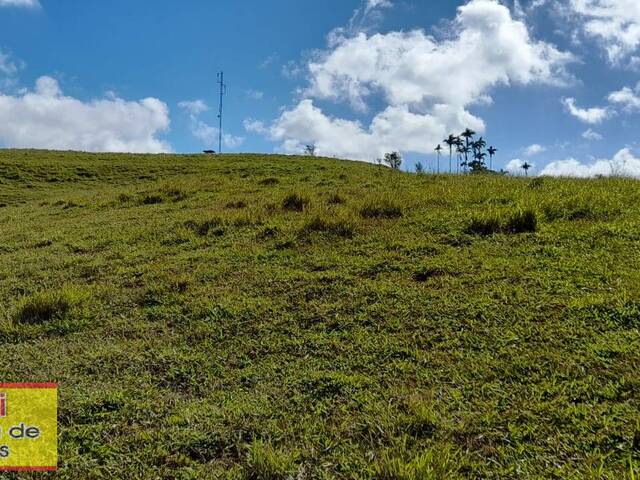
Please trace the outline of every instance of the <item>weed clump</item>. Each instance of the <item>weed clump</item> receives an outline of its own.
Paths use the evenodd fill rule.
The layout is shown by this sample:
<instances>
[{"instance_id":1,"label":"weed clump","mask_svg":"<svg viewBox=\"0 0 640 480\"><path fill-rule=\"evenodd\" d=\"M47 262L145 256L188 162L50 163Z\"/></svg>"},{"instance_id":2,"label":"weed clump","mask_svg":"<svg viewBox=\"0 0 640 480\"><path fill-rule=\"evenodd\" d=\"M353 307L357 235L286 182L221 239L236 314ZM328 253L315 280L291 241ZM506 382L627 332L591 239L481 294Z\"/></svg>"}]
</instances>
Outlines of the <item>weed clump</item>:
<instances>
[{"instance_id":1,"label":"weed clump","mask_svg":"<svg viewBox=\"0 0 640 480\"><path fill-rule=\"evenodd\" d=\"M282 209L289 211L302 212L309 206L310 202L309 197L302 196L296 193L291 193L284 198L282 202Z\"/></svg>"},{"instance_id":2,"label":"weed clump","mask_svg":"<svg viewBox=\"0 0 640 480\"><path fill-rule=\"evenodd\" d=\"M620 210L609 204L603 199L597 201L578 197L574 197L567 200L561 201L552 201L545 203L542 207L542 211L546 219L550 221L561 220L576 221L585 220L590 221L603 220L607 220L619 214Z\"/></svg>"},{"instance_id":3,"label":"weed clump","mask_svg":"<svg viewBox=\"0 0 640 480\"><path fill-rule=\"evenodd\" d=\"M234 201L226 204L226 208L231 209L243 209L247 207L247 203L244 201Z\"/></svg>"},{"instance_id":4,"label":"weed clump","mask_svg":"<svg viewBox=\"0 0 640 480\"><path fill-rule=\"evenodd\" d=\"M152 205L159 204L163 203L164 199L159 195L148 194L150 195L146 195L142 198L140 203L143 205Z\"/></svg>"},{"instance_id":5,"label":"weed clump","mask_svg":"<svg viewBox=\"0 0 640 480\"><path fill-rule=\"evenodd\" d=\"M476 235L487 236L499 233L502 229L501 220L499 216L495 214L487 215L481 217L476 217L471 220L466 230L467 233Z\"/></svg>"},{"instance_id":6,"label":"weed clump","mask_svg":"<svg viewBox=\"0 0 640 480\"><path fill-rule=\"evenodd\" d=\"M536 212L530 209L520 210L510 215L494 213L487 214L483 216L473 218L467 227L466 233L474 235L487 236L493 235L499 233L515 234L524 233L531 233L537 231L538 223Z\"/></svg>"},{"instance_id":7,"label":"weed clump","mask_svg":"<svg viewBox=\"0 0 640 480\"><path fill-rule=\"evenodd\" d=\"M217 236L220 236L224 234L224 230L222 227L224 222L219 218L213 218L208 220L202 221L198 221L190 220L185 223L185 227L195 232L200 236L206 236L210 234Z\"/></svg>"},{"instance_id":8,"label":"weed clump","mask_svg":"<svg viewBox=\"0 0 640 480\"><path fill-rule=\"evenodd\" d=\"M512 215L507 221L505 225L505 231L508 233L528 233L537 231L538 221L535 211L528 209L526 210L521 210Z\"/></svg>"},{"instance_id":9,"label":"weed clump","mask_svg":"<svg viewBox=\"0 0 640 480\"><path fill-rule=\"evenodd\" d=\"M321 233L346 238L353 238L355 230L354 222L347 218L331 218L321 215L316 215L307 220L301 230L301 234L306 235L316 233Z\"/></svg>"},{"instance_id":10,"label":"weed clump","mask_svg":"<svg viewBox=\"0 0 640 480\"><path fill-rule=\"evenodd\" d=\"M270 186L277 185L279 182L278 178L271 177L260 180L258 183L263 186Z\"/></svg>"},{"instance_id":11,"label":"weed clump","mask_svg":"<svg viewBox=\"0 0 640 480\"><path fill-rule=\"evenodd\" d=\"M427 282L429 279L434 278L445 276L449 273L444 269L436 267L425 267L420 269L413 274L413 280L419 283Z\"/></svg>"},{"instance_id":12,"label":"weed clump","mask_svg":"<svg viewBox=\"0 0 640 480\"><path fill-rule=\"evenodd\" d=\"M19 302L15 316L15 321L20 324L29 325L39 325L63 318L70 310L74 302L71 293L64 291L56 292L40 292L25 298Z\"/></svg>"},{"instance_id":13,"label":"weed clump","mask_svg":"<svg viewBox=\"0 0 640 480\"><path fill-rule=\"evenodd\" d=\"M249 471L249 478L256 479L283 480L287 478L294 478L291 476L295 473L296 467L295 463L298 458L297 452L292 452L282 449L273 447L271 444L258 440L248 447L248 456L247 460Z\"/></svg>"},{"instance_id":14,"label":"weed clump","mask_svg":"<svg viewBox=\"0 0 640 480\"><path fill-rule=\"evenodd\" d=\"M387 452L382 457L374 466L374 478L381 480L415 480L419 479L432 480L450 478L458 478L457 474L459 470L457 459L455 454L448 448L437 449L439 450L432 449L428 450L410 459L403 458L399 451L395 456Z\"/></svg>"},{"instance_id":15,"label":"weed clump","mask_svg":"<svg viewBox=\"0 0 640 480\"><path fill-rule=\"evenodd\" d=\"M327 201L327 204L332 205L339 205L344 204L346 203L346 199L337 193L332 193L329 197Z\"/></svg>"},{"instance_id":16,"label":"weed clump","mask_svg":"<svg viewBox=\"0 0 640 480\"><path fill-rule=\"evenodd\" d=\"M185 200L188 196L186 192L181 189L176 187L166 186L161 190L161 194L173 202L179 202Z\"/></svg>"},{"instance_id":17,"label":"weed clump","mask_svg":"<svg viewBox=\"0 0 640 480\"><path fill-rule=\"evenodd\" d=\"M373 219L393 219L402 217L403 213L401 207L390 199L386 198L381 199L371 199L365 202L360 209L360 216L364 218Z\"/></svg>"}]
</instances>

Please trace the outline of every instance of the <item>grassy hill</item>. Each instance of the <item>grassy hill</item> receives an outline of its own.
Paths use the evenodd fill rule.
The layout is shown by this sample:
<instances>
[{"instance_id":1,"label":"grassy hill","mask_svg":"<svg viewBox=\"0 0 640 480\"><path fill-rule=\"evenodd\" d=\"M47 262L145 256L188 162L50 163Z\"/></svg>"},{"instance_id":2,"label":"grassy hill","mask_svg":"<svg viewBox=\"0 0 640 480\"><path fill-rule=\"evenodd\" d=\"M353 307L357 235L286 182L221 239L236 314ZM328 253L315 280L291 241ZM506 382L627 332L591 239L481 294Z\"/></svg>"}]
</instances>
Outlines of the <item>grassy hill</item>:
<instances>
[{"instance_id":1,"label":"grassy hill","mask_svg":"<svg viewBox=\"0 0 640 480\"><path fill-rule=\"evenodd\" d=\"M631 479L640 464L640 187L636 181L617 179L577 180L508 178L493 176L419 176L394 172L371 165L336 160L253 155L205 156L96 155L37 151L0 151L0 380L60 382L60 478L398 479L487 478Z\"/></svg>"}]
</instances>

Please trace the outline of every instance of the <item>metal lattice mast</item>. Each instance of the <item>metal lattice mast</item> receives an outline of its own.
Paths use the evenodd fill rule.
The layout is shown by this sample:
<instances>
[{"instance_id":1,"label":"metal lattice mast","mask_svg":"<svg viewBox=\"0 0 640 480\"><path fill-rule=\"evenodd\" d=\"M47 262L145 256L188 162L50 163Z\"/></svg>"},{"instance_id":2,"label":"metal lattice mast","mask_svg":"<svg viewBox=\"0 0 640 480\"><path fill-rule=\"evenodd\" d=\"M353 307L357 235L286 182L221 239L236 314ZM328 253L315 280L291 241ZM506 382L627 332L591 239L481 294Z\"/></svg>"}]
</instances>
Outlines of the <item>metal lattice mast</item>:
<instances>
[{"instance_id":1,"label":"metal lattice mast","mask_svg":"<svg viewBox=\"0 0 640 480\"><path fill-rule=\"evenodd\" d=\"M219 122L219 145L218 152L222 154L222 148L223 126L223 97L226 93L226 85L224 82L224 72L220 72L217 77L218 79L218 83L220 88L219 95L220 93L219 110L219 116L218 114Z\"/></svg>"}]
</instances>

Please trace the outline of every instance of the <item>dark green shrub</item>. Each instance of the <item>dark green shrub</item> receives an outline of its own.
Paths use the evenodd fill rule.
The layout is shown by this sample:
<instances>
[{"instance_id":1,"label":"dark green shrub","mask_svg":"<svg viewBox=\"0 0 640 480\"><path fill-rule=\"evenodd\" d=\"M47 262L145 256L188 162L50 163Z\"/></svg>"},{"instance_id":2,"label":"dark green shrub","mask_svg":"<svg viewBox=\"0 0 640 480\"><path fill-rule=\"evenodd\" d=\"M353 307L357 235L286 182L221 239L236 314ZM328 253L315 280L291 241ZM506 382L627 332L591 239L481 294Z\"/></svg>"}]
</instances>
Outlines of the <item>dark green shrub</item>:
<instances>
[{"instance_id":1,"label":"dark green shrub","mask_svg":"<svg viewBox=\"0 0 640 480\"><path fill-rule=\"evenodd\" d=\"M309 197L302 196L296 193L291 193L284 198L282 202L282 207L284 210L291 211L301 212L305 210L309 206L310 202Z\"/></svg>"}]
</instances>

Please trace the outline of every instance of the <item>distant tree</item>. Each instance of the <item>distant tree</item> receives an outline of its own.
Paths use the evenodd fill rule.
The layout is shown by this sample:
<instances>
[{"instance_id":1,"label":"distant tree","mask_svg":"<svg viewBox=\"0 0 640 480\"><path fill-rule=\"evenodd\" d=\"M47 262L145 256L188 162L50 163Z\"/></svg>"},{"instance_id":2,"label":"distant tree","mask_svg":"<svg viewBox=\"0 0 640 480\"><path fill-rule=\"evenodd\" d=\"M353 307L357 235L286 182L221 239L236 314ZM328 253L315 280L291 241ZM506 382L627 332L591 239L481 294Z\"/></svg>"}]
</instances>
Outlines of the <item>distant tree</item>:
<instances>
[{"instance_id":1,"label":"distant tree","mask_svg":"<svg viewBox=\"0 0 640 480\"><path fill-rule=\"evenodd\" d=\"M376 160L377 165L381 168L383 164L383 159L379 157Z\"/></svg>"},{"instance_id":2,"label":"distant tree","mask_svg":"<svg viewBox=\"0 0 640 480\"><path fill-rule=\"evenodd\" d=\"M483 137L480 137L477 141L473 142L474 157L475 159L475 154L476 155L483 152L487 144Z\"/></svg>"},{"instance_id":3,"label":"distant tree","mask_svg":"<svg viewBox=\"0 0 640 480\"><path fill-rule=\"evenodd\" d=\"M457 145L457 138L452 134L450 134L448 138L444 140L444 143L448 146L449 150L449 172L451 175L452 171L452 159L453 147Z\"/></svg>"},{"instance_id":4,"label":"distant tree","mask_svg":"<svg viewBox=\"0 0 640 480\"><path fill-rule=\"evenodd\" d=\"M456 139L456 146L457 160L456 173L459 173L462 162L463 156L463 151L464 144L461 138L459 137L455 137Z\"/></svg>"},{"instance_id":5,"label":"distant tree","mask_svg":"<svg viewBox=\"0 0 640 480\"><path fill-rule=\"evenodd\" d=\"M418 161L418 162L415 163L415 173L419 175L420 175L424 173L424 167L422 163Z\"/></svg>"},{"instance_id":6,"label":"distant tree","mask_svg":"<svg viewBox=\"0 0 640 480\"><path fill-rule=\"evenodd\" d=\"M440 161L441 153L443 149L441 145L439 143L435 149L435 150L437 153L437 172L439 175L440 171Z\"/></svg>"},{"instance_id":7,"label":"distant tree","mask_svg":"<svg viewBox=\"0 0 640 480\"><path fill-rule=\"evenodd\" d=\"M490 170L493 170L492 164L493 162L493 158L498 151L495 147L491 146L490 146L488 150L488 152L490 159L490 167L489 165Z\"/></svg>"},{"instance_id":8,"label":"distant tree","mask_svg":"<svg viewBox=\"0 0 640 480\"><path fill-rule=\"evenodd\" d=\"M308 144L310 145L306 145L304 151L305 155L315 157L316 153L316 145L312 144Z\"/></svg>"},{"instance_id":9,"label":"distant tree","mask_svg":"<svg viewBox=\"0 0 640 480\"><path fill-rule=\"evenodd\" d=\"M525 176L528 176L528 172L532 167L532 165L527 162L524 162L521 167L524 171L525 172Z\"/></svg>"},{"instance_id":10,"label":"distant tree","mask_svg":"<svg viewBox=\"0 0 640 480\"><path fill-rule=\"evenodd\" d=\"M462 156L462 160L461 164L462 170L466 172L468 167L470 163L468 159L469 153L471 153L471 148L463 143L461 147L460 148L460 152Z\"/></svg>"},{"instance_id":11,"label":"distant tree","mask_svg":"<svg viewBox=\"0 0 640 480\"><path fill-rule=\"evenodd\" d=\"M393 170L399 170L402 163L402 158L400 153L396 151L388 153L384 154L384 162Z\"/></svg>"},{"instance_id":12,"label":"distant tree","mask_svg":"<svg viewBox=\"0 0 640 480\"><path fill-rule=\"evenodd\" d=\"M473 137L476 135L476 132L468 128L466 128L464 132L461 133L460 137L465 139L466 152L465 153L465 164L469 165L468 155L471 151L471 145Z\"/></svg>"},{"instance_id":13,"label":"distant tree","mask_svg":"<svg viewBox=\"0 0 640 480\"><path fill-rule=\"evenodd\" d=\"M486 156L486 153L476 149L473 161L469 162L469 166L472 173L478 173L487 171L486 165L484 160Z\"/></svg>"}]
</instances>

